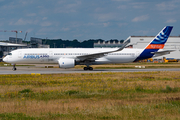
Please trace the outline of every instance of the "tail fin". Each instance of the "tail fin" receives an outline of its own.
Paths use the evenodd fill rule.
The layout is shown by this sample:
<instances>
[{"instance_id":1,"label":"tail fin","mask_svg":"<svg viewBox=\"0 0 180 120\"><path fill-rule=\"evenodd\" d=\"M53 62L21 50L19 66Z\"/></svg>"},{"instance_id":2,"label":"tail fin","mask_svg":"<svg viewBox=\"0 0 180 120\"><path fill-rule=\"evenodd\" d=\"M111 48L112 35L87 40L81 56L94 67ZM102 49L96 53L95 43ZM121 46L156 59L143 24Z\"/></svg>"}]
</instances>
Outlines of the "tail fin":
<instances>
[{"instance_id":1,"label":"tail fin","mask_svg":"<svg viewBox=\"0 0 180 120\"><path fill-rule=\"evenodd\" d=\"M156 35L156 37L151 41L149 45L147 45L145 49L163 49L164 48L164 44L165 44L170 34L173 27L171 26L167 26L165 27L160 31L158 35Z\"/></svg>"},{"instance_id":2,"label":"tail fin","mask_svg":"<svg viewBox=\"0 0 180 120\"><path fill-rule=\"evenodd\" d=\"M167 26L163 28L156 36L145 48L142 52L136 59L135 61L136 61L149 58L153 57L154 54L152 54L156 52L160 49L163 49L164 48L164 44L165 44L170 34L173 27L171 26Z\"/></svg>"}]
</instances>

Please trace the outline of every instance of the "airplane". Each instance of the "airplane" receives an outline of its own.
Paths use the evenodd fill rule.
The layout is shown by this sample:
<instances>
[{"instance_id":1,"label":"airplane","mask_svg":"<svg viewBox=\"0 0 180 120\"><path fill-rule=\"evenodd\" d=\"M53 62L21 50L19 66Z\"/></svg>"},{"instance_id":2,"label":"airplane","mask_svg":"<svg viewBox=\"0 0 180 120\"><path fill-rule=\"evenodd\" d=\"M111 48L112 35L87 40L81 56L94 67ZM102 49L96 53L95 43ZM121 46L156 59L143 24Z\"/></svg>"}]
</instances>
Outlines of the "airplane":
<instances>
[{"instance_id":1,"label":"airplane","mask_svg":"<svg viewBox=\"0 0 180 120\"><path fill-rule=\"evenodd\" d=\"M25 64L34 63L58 63L60 68L72 68L76 66L77 65L86 65L83 70L93 70L93 68L89 66L94 65L104 64L117 63L128 63L137 61L163 55L168 54L174 50L162 50L170 34L173 27L174 26L165 26L155 37L144 49L126 48L125 48L128 43L129 43L127 39L123 44L121 48L40 48L18 49L11 52L6 56L2 60L7 63L11 63L13 65L13 69L11 70L17 70L15 66L16 64L20 64L27 63Z\"/></svg>"}]
</instances>

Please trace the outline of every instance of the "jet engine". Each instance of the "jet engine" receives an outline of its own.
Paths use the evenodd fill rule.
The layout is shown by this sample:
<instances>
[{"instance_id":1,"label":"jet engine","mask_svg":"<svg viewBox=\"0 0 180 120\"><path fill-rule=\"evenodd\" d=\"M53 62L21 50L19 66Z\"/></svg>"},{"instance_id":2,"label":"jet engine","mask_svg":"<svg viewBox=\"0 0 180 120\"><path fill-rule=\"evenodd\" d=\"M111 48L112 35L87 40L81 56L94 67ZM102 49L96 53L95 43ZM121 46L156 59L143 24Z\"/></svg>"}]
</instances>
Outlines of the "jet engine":
<instances>
[{"instance_id":1,"label":"jet engine","mask_svg":"<svg viewBox=\"0 0 180 120\"><path fill-rule=\"evenodd\" d=\"M61 68L73 68L75 65L75 60L72 58L60 58L58 61L60 69Z\"/></svg>"}]
</instances>

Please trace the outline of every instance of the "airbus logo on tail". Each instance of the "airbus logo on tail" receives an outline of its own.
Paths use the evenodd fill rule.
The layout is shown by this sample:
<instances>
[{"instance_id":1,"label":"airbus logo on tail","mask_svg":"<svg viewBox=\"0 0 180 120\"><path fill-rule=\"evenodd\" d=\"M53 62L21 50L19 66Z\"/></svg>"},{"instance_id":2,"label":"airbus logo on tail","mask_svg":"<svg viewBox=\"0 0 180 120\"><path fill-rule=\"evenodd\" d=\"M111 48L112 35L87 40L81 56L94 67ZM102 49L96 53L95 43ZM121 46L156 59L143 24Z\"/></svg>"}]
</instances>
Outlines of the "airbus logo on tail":
<instances>
[{"instance_id":1,"label":"airbus logo on tail","mask_svg":"<svg viewBox=\"0 0 180 120\"><path fill-rule=\"evenodd\" d=\"M168 26L164 28L154 39L150 44L165 44L170 34L173 27L172 26Z\"/></svg>"},{"instance_id":2,"label":"airbus logo on tail","mask_svg":"<svg viewBox=\"0 0 180 120\"><path fill-rule=\"evenodd\" d=\"M163 33L163 30L162 33L158 34L158 36L154 39L159 40L163 40L168 37L168 36Z\"/></svg>"}]
</instances>

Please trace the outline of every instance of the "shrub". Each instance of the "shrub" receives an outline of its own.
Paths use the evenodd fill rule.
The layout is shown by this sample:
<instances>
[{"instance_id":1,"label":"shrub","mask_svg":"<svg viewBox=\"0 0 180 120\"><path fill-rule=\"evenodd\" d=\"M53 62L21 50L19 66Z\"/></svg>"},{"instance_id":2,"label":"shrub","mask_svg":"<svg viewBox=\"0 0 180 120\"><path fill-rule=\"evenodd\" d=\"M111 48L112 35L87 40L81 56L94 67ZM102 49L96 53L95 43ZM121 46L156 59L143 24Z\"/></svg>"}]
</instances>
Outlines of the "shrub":
<instances>
[{"instance_id":1,"label":"shrub","mask_svg":"<svg viewBox=\"0 0 180 120\"><path fill-rule=\"evenodd\" d=\"M168 85L167 84L166 89L162 89L161 91L165 93L176 92L178 92L178 88L177 87L173 88Z\"/></svg>"},{"instance_id":2,"label":"shrub","mask_svg":"<svg viewBox=\"0 0 180 120\"><path fill-rule=\"evenodd\" d=\"M69 95L69 96L74 94L78 94L79 92L80 91L70 90L68 91L66 91L65 94Z\"/></svg>"},{"instance_id":3,"label":"shrub","mask_svg":"<svg viewBox=\"0 0 180 120\"><path fill-rule=\"evenodd\" d=\"M135 89L137 92L141 92L145 90L143 88L140 84L139 86L136 86Z\"/></svg>"},{"instance_id":4,"label":"shrub","mask_svg":"<svg viewBox=\"0 0 180 120\"><path fill-rule=\"evenodd\" d=\"M25 89L21 91L18 92L21 93L29 93L34 92L30 89Z\"/></svg>"}]
</instances>

